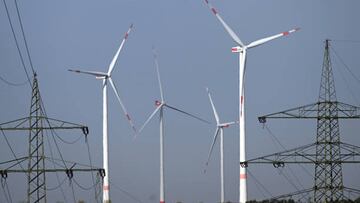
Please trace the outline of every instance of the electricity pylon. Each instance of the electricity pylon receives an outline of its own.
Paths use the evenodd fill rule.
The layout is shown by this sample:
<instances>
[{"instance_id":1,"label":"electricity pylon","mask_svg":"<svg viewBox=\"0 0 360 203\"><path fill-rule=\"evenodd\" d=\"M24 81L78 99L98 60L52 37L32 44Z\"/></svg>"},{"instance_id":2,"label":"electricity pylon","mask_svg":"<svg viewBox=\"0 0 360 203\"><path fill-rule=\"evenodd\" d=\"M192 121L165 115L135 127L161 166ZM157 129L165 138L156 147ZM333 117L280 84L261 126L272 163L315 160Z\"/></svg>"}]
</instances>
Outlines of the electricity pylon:
<instances>
[{"instance_id":1,"label":"electricity pylon","mask_svg":"<svg viewBox=\"0 0 360 203\"><path fill-rule=\"evenodd\" d=\"M87 126L72 123L46 117L42 103L36 74L34 74L32 89L32 96L31 100L30 113L29 117L22 118L12 121L0 124L0 131L29 131L29 143L28 156L17 158L17 157L13 160L2 162L0 164L0 174L2 178L7 178L9 173L26 173L28 181L27 198L27 203L38 202L47 202L46 195L46 173L53 172L65 172L70 179L73 177L73 172L83 171L81 172L98 171L101 177L105 176L103 169L99 168L78 168L75 163L68 167L63 159L64 168L52 169L47 169L44 161L48 159L53 162L56 160L46 157L44 151L44 131L48 130L81 129L85 136L88 136L89 131ZM27 170L20 164L27 160L28 162ZM4 167L5 164L12 164L8 167ZM15 167L21 167L21 169Z\"/></svg>"},{"instance_id":2,"label":"electricity pylon","mask_svg":"<svg viewBox=\"0 0 360 203\"><path fill-rule=\"evenodd\" d=\"M280 152L248 160L240 164L246 166L251 163L269 163L274 165L274 167L283 167L287 164L315 164L314 187L289 194L276 197L280 199L304 193L314 192L314 202L333 202L347 199L344 195L344 190L355 191L360 193L360 190L344 187L343 183L342 164L347 163L360 163L360 147L350 144L340 142L339 119L360 119L360 107L347 104L337 101L334 81L329 50L329 40L326 40L319 95L318 102L311 104L290 109L283 111L258 117L260 123L265 123L267 119L317 119L317 131L316 142L311 144Z\"/></svg>"}]
</instances>

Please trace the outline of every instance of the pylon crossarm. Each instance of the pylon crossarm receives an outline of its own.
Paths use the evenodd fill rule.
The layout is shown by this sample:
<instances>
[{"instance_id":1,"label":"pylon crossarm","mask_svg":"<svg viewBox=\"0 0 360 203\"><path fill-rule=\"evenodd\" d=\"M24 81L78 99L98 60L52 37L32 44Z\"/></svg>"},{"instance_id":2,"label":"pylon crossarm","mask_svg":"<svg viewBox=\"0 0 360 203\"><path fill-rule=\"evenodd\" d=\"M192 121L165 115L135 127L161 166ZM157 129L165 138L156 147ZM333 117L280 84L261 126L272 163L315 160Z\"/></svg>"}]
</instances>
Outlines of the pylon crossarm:
<instances>
[{"instance_id":1,"label":"pylon crossarm","mask_svg":"<svg viewBox=\"0 0 360 203\"><path fill-rule=\"evenodd\" d=\"M317 111L317 107L318 103L313 103L311 104L310 104L302 106L289 109L279 112L273 113L258 117L259 122L261 123L265 123L267 118L279 119L284 118L293 118L300 119L298 118L310 119L317 118L317 114L316 116Z\"/></svg>"},{"instance_id":2,"label":"pylon crossarm","mask_svg":"<svg viewBox=\"0 0 360 203\"><path fill-rule=\"evenodd\" d=\"M3 123L0 124L0 129L3 130L10 130L18 128L18 127L23 125L24 123L28 124L28 121L29 117L25 117L23 118L22 118L10 121Z\"/></svg>"},{"instance_id":3,"label":"pylon crossarm","mask_svg":"<svg viewBox=\"0 0 360 203\"><path fill-rule=\"evenodd\" d=\"M27 157L20 157L22 158L18 158L6 161L0 163L0 168L7 168L4 170L7 170L21 164L23 162L27 160L29 158Z\"/></svg>"},{"instance_id":4,"label":"pylon crossarm","mask_svg":"<svg viewBox=\"0 0 360 203\"><path fill-rule=\"evenodd\" d=\"M277 196L274 197L270 199L273 200L275 200L288 198L292 198L293 196L297 196L305 193L309 193L315 190L313 188L309 188L307 189L301 190L294 192L290 193Z\"/></svg>"},{"instance_id":5,"label":"pylon crossarm","mask_svg":"<svg viewBox=\"0 0 360 203\"><path fill-rule=\"evenodd\" d=\"M316 143L303 146L289 150L284 151L275 153L268 155L250 159L241 164L245 165L252 164L272 164L276 168L285 166L285 164L327 164L331 162L335 164L342 163L360 163L360 147L344 143L340 144L341 148L347 152L340 153L340 159L336 160L328 161L316 160L316 153L311 151L315 150Z\"/></svg>"},{"instance_id":6,"label":"pylon crossarm","mask_svg":"<svg viewBox=\"0 0 360 203\"><path fill-rule=\"evenodd\" d=\"M337 107L339 116L342 118L348 118L359 119L360 117L360 107L359 107L352 105L341 102L337 102Z\"/></svg>"},{"instance_id":7,"label":"pylon crossarm","mask_svg":"<svg viewBox=\"0 0 360 203\"><path fill-rule=\"evenodd\" d=\"M353 145L351 144L340 142L340 147L344 150L349 151L347 152L351 152L357 155L359 155L360 153L360 147L358 146Z\"/></svg>"},{"instance_id":8,"label":"pylon crossarm","mask_svg":"<svg viewBox=\"0 0 360 203\"><path fill-rule=\"evenodd\" d=\"M4 170L0 169L0 174L5 173L9 174L10 173L20 173L37 172L43 172L47 173L56 172L65 172L65 173L69 171L78 172L83 172L96 171L100 171L104 169L100 168L74 168L72 169L35 169L31 170L23 169L14 169Z\"/></svg>"},{"instance_id":9,"label":"pylon crossarm","mask_svg":"<svg viewBox=\"0 0 360 203\"><path fill-rule=\"evenodd\" d=\"M360 196L360 190L358 189L346 187L344 187L344 190L349 192L353 192L359 194Z\"/></svg>"},{"instance_id":10,"label":"pylon crossarm","mask_svg":"<svg viewBox=\"0 0 360 203\"><path fill-rule=\"evenodd\" d=\"M90 168L93 166L88 165L75 162L71 161L65 160L49 157L44 157L44 159L53 163L60 167L62 167L66 169L66 168L70 168L66 166L64 166L64 162L66 164L79 166L82 167L90 167Z\"/></svg>"},{"instance_id":11,"label":"pylon crossarm","mask_svg":"<svg viewBox=\"0 0 360 203\"><path fill-rule=\"evenodd\" d=\"M316 156L315 152L310 152L309 154L309 151L314 151L315 149L316 144L314 143L292 149L279 152L268 155L255 158L247 160L246 163L249 164L265 164L265 163L274 165L274 167L283 167L285 163L309 163L311 164L316 163Z\"/></svg>"},{"instance_id":12,"label":"pylon crossarm","mask_svg":"<svg viewBox=\"0 0 360 203\"><path fill-rule=\"evenodd\" d=\"M30 116L28 117L22 118L7 122L0 124L0 130L4 130L2 131L9 130L56 130L63 129L61 130L68 129L81 129L86 136L89 132L88 127L84 125L68 122L56 119L49 118L44 116ZM29 121L33 119L38 119L41 123L42 121L44 122L44 126L27 126L29 125Z\"/></svg>"},{"instance_id":13,"label":"pylon crossarm","mask_svg":"<svg viewBox=\"0 0 360 203\"><path fill-rule=\"evenodd\" d=\"M20 157L20 158L9 160L1 162L0 161L0 165L2 165L15 162L23 161L27 159L29 157Z\"/></svg>"},{"instance_id":14,"label":"pylon crossarm","mask_svg":"<svg viewBox=\"0 0 360 203\"><path fill-rule=\"evenodd\" d=\"M324 118L331 119L329 118L338 119L359 119L360 117L360 107L355 106L348 104L336 101L322 101L324 102L319 102L298 107L289 109L283 111L270 114L258 117L259 122L261 123L265 123L267 118L276 119L287 119L291 118L298 119L320 119L324 117L317 115L318 110L318 106L321 105L327 104L328 105L332 105L336 108L333 110L338 112L338 114L330 117L329 116L325 117Z\"/></svg>"}]
</instances>

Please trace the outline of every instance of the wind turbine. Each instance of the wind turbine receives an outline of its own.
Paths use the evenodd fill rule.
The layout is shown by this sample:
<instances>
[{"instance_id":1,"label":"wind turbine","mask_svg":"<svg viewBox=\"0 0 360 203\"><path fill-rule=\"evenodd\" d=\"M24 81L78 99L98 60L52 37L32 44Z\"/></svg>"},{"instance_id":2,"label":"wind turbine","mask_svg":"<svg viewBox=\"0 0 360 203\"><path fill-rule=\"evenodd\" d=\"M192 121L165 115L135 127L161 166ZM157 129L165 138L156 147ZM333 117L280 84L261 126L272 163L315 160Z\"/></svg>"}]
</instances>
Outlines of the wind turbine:
<instances>
[{"instance_id":1,"label":"wind turbine","mask_svg":"<svg viewBox=\"0 0 360 203\"><path fill-rule=\"evenodd\" d=\"M217 112L214 103L213 103L209 89L207 87L206 91L207 90L208 95L212 108L216 122L216 128L211 147L209 151L208 157L207 159L206 166L208 166L214 145L215 145L219 133L220 131L220 162L221 190L221 194L220 203L225 203L225 195L224 176L224 141L223 134L224 128L227 128L234 124L239 123L234 121L233 122L221 123Z\"/></svg>"},{"instance_id":2,"label":"wind turbine","mask_svg":"<svg viewBox=\"0 0 360 203\"><path fill-rule=\"evenodd\" d=\"M205 0L206 4L217 18L233 40L238 46L232 48L232 52L239 53L239 138L239 158L240 164L239 187L239 203L245 203L247 200L247 184L246 182L247 178L246 167L245 160L246 162L245 126L245 82L246 56L247 50L283 36L286 36L290 34L299 30L299 28L297 28L277 34L272 36L257 40L252 42L247 45L243 44L239 37L235 33L225 22L214 7L210 4L208 0Z\"/></svg>"},{"instance_id":3,"label":"wind turbine","mask_svg":"<svg viewBox=\"0 0 360 203\"><path fill-rule=\"evenodd\" d=\"M108 139L108 118L107 113L108 115L107 104L107 86L109 82L116 96L125 115L133 130L137 133L137 131L119 95L116 87L111 78L111 74L117 61L118 57L129 34L133 27L133 25L131 24L122 41L117 51L110 64L107 72L90 71L80 70L75 70L69 69L69 71L85 74L91 75L96 77L96 79L101 79L103 83L103 89L102 87L103 93L103 166L105 171L105 175L103 183L103 203L109 203L110 201L109 173Z\"/></svg>"},{"instance_id":4,"label":"wind turbine","mask_svg":"<svg viewBox=\"0 0 360 203\"><path fill-rule=\"evenodd\" d=\"M179 112L188 116L196 119L206 123L210 123L209 122L199 117L192 114L186 112L175 107L171 106L165 102L164 97L161 80L160 78L159 67L157 58L157 54L153 48L154 59L157 75L157 76L160 92L161 101L157 100L155 101L155 105L156 107L152 114L151 114L142 126L139 131L139 134L154 116L156 113L160 111L159 115L160 133L160 203L165 203L165 195L164 174L164 125L163 120L164 122L163 116L164 108L168 108L175 111Z\"/></svg>"}]
</instances>

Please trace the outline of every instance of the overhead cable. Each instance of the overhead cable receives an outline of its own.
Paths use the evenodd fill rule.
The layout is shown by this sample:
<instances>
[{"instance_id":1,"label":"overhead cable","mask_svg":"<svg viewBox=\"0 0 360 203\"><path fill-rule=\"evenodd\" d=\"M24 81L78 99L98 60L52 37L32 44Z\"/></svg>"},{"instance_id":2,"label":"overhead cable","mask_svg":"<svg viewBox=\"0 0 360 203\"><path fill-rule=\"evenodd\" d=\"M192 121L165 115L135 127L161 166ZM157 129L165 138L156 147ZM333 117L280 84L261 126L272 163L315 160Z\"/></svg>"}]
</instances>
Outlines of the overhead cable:
<instances>
[{"instance_id":1,"label":"overhead cable","mask_svg":"<svg viewBox=\"0 0 360 203\"><path fill-rule=\"evenodd\" d=\"M3 0L3 2L7 15L8 21L10 25L12 32L16 45L20 58L22 65L26 75L27 79L29 83L30 87L32 86L29 74L26 68L23 56L22 55L18 41L15 33L14 29L9 12L7 5L5 0Z\"/></svg>"}]
</instances>

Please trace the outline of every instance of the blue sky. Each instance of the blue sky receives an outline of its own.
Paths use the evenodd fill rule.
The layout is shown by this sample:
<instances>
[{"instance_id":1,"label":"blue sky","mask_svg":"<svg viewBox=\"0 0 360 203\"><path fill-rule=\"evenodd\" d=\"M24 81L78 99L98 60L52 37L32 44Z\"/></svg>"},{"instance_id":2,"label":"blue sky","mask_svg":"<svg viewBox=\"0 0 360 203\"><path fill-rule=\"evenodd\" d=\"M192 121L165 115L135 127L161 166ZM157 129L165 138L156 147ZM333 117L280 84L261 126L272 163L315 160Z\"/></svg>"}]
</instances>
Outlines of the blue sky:
<instances>
[{"instance_id":1,"label":"blue sky","mask_svg":"<svg viewBox=\"0 0 360 203\"><path fill-rule=\"evenodd\" d=\"M235 120L237 116L237 82L238 68L237 55L230 52L235 45L202 0L160 0L148 1L132 0L110 1L80 1L18 1L33 63L38 75L42 95L48 115L52 117L88 125L90 129L89 139L94 163L100 167L102 163L102 115L101 82L90 77L75 75L67 71L70 67L102 71L106 70L129 25L134 22L134 29L130 35L120 56L112 77L118 88L124 102L138 127L143 123L154 107L154 101L160 97L151 49L154 45L159 53L159 62L165 96L168 103L210 120L214 121L205 88L209 87L221 119L225 121ZM325 39L359 40L360 32L358 24L360 2L355 0L341 1L283 1L255 1L215 0L211 3L216 7L224 19L245 43L300 26L302 31L248 51L246 81L247 157L251 158L280 150L271 140L270 136L257 121L257 116L311 103L317 100ZM165 164L166 198L168 202L180 201L187 202L213 202L220 198L218 146L214 151L207 174L202 173L215 126L200 123L166 109L165 114ZM112 91L109 91L110 178L113 184L129 192L144 202L157 202L159 190L159 144L158 123L155 118L135 141L131 137L132 133ZM16 84L26 80L14 42L3 3L0 7L0 76ZM269 127L287 149L315 141L316 121L284 121L269 121ZM31 96L29 86L12 87L0 82L1 110L0 123L28 115ZM238 129L232 128L225 131L226 199L236 201L238 194ZM349 73L337 58L332 54L338 100L360 106L359 84ZM270 166L250 166L249 171L275 195L296 191L281 175L290 171L279 171ZM335 41L331 44L354 74L360 77L358 56L359 42ZM81 139L76 145L61 144L65 159L88 164L85 142ZM349 143L360 144L357 121L340 122L342 140ZM17 201L25 198L26 188L15 191L19 184L24 186L25 176L10 175L8 183L14 194L13 199ZM19 156L27 153L27 134L9 133L10 140ZM360 178L354 174L360 166L344 166L344 184L359 188ZM312 186L313 178L309 176L299 166L292 169L298 174L305 189ZM249 178L249 199L264 199L263 193L255 185L254 179ZM111 195L113 200L129 202L134 201L113 186ZM2 137L0 143L1 161L12 158L11 153ZM74 185L77 198L91 202L92 193L83 191ZM79 175L76 179L84 185L90 185L89 175ZM49 199L62 200L61 193L48 191ZM63 131L64 139L72 140L81 133L68 133ZM7 1L12 17L16 19L13 1ZM17 33L20 38L20 29L15 22ZM56 185L56 181L50 181L49 187ZM314 169L310 165L307 169L312 173ZM71 190L65 189L69 197ZM0 194L0 202L5 198Z\"/></svg>"}]
</instances>

